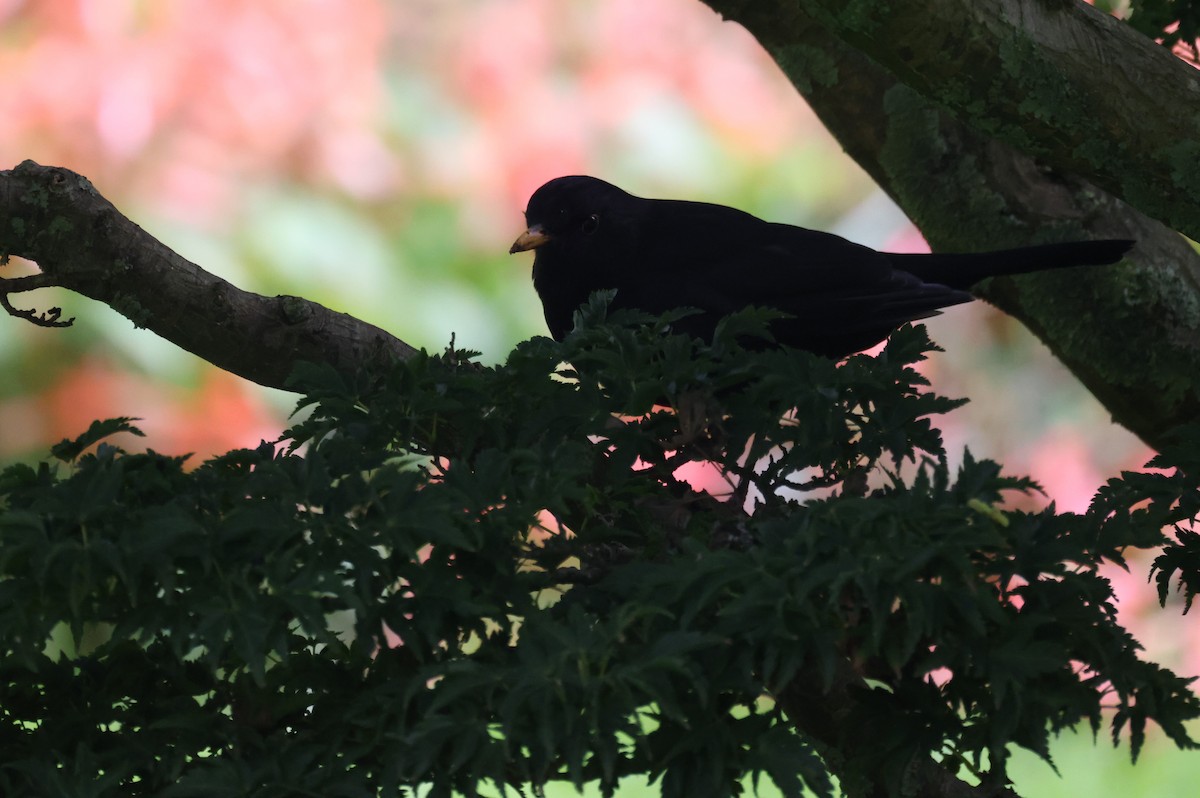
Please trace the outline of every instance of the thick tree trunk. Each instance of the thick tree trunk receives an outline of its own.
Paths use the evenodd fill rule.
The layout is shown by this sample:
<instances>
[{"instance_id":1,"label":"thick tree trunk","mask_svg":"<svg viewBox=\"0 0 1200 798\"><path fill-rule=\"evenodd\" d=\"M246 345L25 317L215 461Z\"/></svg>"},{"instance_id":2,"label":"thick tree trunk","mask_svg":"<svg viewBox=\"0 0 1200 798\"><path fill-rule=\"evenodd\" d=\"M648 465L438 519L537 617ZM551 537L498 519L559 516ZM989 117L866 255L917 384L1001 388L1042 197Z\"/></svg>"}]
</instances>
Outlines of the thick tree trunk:
<instances>
[{"instance_id":1,"label":"thick tree trunk","mask_svg":"<svg viewBox=\"0 0 1200 798\"><path fill-rule=\"evenodd\" d=\"M1057 170L1077 174L1176 229L1200 241L1200 204L1190 197L1200 183L1200 83L1195 69L1120 21L1079 0L888 0L705 0L711 8L751 30L806 96L808 84L845 84L859 79L861 67L844 59L846 49L861 52L890 75L982 133L1042 160Z\"/></svg>"},{"instance_id":2,"label":"thick tree trunk","mask_svg":"<svg viewBox=\"0 0 1200 798\"><path fill-rule=\"evenodd\" d=\"M1196 71L1144 37L1083 3L1016 0L984 4L953 0L926 3L742 2L738 0L705 0L715 10L747 27L770 53L844 147L914 220L936 251L982 250L1079 237L1138 239L1128 266L996 279L978 293L1027 324L1124 425L1153 446L1162 446L1175 428L1200 416L1200 260L1188 242L1156 218L1200 235L1200 207L1192 196L1197 159L1171 170L1186 142L1198 141L1200 85Z\"/></svg>"}]
</instances>

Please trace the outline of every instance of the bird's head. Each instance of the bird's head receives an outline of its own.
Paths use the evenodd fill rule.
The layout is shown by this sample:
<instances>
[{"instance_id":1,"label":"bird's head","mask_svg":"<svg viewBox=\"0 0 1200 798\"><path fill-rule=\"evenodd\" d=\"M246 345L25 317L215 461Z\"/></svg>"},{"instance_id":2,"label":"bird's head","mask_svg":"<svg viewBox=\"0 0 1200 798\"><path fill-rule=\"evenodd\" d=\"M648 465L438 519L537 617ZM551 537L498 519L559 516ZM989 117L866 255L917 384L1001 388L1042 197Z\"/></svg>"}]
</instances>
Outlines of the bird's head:
<instances>
[{"instance_id":1,"label":"bird's head","mask_svg":"<svg viewBox=\"0 0 1200 798\"><path fill-rule=\"evenodd\" d=\"M614 221L614 216L634 198L614 185L590 176L566 176L553 179L543 185L531 196L525 214L527 228L510 247L510 254L530 250L549 245L566 250L578 250L593 243L597 235Z\"/></svg>"},{"instance_id":2,"label":"bird's head","mask_svg":"<svg viewBox=\"0 0 1200 798\"><path fill-rule=\"evenodd\" d=\"M619 295L631 291L630 275L638 272L637 256L646 200L639 199L604 181L589 176L568 176L554 179L541 186L531 197L525 213L527 228L512 245L510 253L535 250L532 272L533 284L542 302L548 327L556 340L562 340L572 328L574 312L597 290L615 289Z\"/></svg>"}]
</instances>

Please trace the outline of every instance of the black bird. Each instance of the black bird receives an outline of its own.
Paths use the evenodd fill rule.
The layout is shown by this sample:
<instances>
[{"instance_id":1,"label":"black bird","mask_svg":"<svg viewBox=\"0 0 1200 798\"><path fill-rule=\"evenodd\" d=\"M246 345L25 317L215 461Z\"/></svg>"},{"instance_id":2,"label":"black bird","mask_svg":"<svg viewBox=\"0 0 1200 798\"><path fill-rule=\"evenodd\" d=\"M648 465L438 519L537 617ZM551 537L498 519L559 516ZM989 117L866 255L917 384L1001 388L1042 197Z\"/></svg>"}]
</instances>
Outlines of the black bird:
<instances>
[{"instance_id":1,"label":"black bird","mask_svg":"<svg viewBox=\"0 0 1200 798\"><path fill-rule=\"evenodd\" d=\"M561 341L572 328L574 313L595 290L617 289L611 307L636 309L655 314L682 307L698 308L703 313L677 321L674 329L709 339L719 318L750 305L777 309L793 317L772 322L770 330L779 343L839 359L879 343L903 323L936 315L941 308L971 301L970 287L984 278L1075 266L1113 264L1135 243L1128 240L1101 240L1058 243L976 254L902 254L879 252L832 234L764 220L734 208L701 202L643 199L591 176L566 176L548 181L531 196L525 213L527 228L511 247L510 254L534 249L533 278L552 337Z\"/></svg>"}]
</instances>

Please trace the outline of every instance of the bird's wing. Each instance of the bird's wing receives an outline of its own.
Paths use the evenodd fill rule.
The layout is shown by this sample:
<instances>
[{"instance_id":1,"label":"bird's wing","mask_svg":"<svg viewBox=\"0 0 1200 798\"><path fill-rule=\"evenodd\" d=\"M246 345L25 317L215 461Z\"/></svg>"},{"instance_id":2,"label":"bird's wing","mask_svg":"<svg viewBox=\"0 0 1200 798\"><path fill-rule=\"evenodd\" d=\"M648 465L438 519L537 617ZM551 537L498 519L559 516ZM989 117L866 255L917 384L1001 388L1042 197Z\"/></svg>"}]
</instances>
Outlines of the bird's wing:
<instances>
[{"instance_id":1,"label":"bird's wing","mask_svg":"<svg viewBox=\"0 0 1200 798\"><path fill-rule=\"evenodd\" d=\"M939 308L971 300L970 294L930 282L894 268L886 255L835 235L789 225L769 223L743 212L722 206L674 201L658 201L639 236L641 273L630 283L640 286L645 297L638 306L652 305L652 297L670 297L674 300L721 316L749 305L775 308L798 318L795 325L816 335L831 329L853 333L893 328L905 322L935 315Z\"/></svg>"}]
</instances>

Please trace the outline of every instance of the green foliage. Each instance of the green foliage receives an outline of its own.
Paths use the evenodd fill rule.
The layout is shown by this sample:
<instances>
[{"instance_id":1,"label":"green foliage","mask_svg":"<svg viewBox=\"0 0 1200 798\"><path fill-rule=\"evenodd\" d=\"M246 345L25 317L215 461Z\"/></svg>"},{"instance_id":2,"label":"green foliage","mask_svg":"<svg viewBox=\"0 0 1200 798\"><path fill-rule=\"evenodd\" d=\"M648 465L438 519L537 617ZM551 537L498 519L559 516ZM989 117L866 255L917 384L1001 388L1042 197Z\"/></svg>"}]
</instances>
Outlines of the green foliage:
<instances>
[{"instance_id":1,"label":"green foliage","mask_svg":"<svg viewBox=\"0 0 1200 798\"><path fill-rule=\"evenodd\" d=\"M1181 722L1200 713L1185 680L1137 658L1138 644L1117 624L1109 585L1095 569L1130 546L1161 547L1164 524L1182 530L1157 563L1160 588L1178 578L1191 598L1199 582L1186 525L1200 501L1196 484L1130 474L1108 485L1088 515L1003 510L1003 494L1035 487L967 454L952 472L931 419L959 404L934 394L913 367L931 347L921 327L898 331L882 354L837 364L799 352L757 349L766 316L750 312L728 320L711 346L668 334L669 319L606 315L598 299L564 345L538 338L517 346L503 366L483 369L458 351L382 366L351 381L316 365L297 374L313 413L290 431L288 445L234 451L189 470L183 458L127 453L97 440L129 425L118 419L54 449L70 466L16 465L0 474L0 786L4 794L384 796L425 784L438 796L567 780L612 791L623 776L649 775L668 796L733 794L766 775L789 796L831 793L834 775L847 793L913 793L915 774L935 757L1001 785L1010 744L1046 755L1049 734L1086 719L1098 730L1110 705L1113 737L1128 729L1135 755L1149 720L1190 746ZM683 466L708 468L728 486L720 498L696 491L679 476Z\"/></svg>"},{"instance_id":2,"label":"green foliage","mask_svg":"<svg viewBox=\"0 0 1200 798\"><path fill-rule=\"evenodd\" d=\"M1129 18L1129 24L1140 32L1162 42L1166 46L1183 45L1195 55L1196 42L1200 37L1200 0L1134 0Z\"/></svg>"},{"instance_id":3,"label":"green foliage","mask_svg":"<svg viewBox=\"0 0 1200 798\"><path fill-rule=\"evenodd\" d=\"M1097 494L1089 513L1097 520L1101 533L1112 540L1128 539L1141 535L1134 545L1148 548L1161 547L1162 552L1153 563L1152 572L1156 581L1160 602L1165 607L1170 595L1171 581L1176 580L1184 601L1184 613L1188 612L1200 587L1200 534L1192 527L1200 514L1200 426L1179 431L1173 444L1150 461L1146 466L1157 470L1144 473L1127 472L1118 480L1112 480ZM1161 533L1169 528L1174 536L1169 538ZM1117 553L1113 558L1123 563Z\"/></svg>"}]
</instances>

